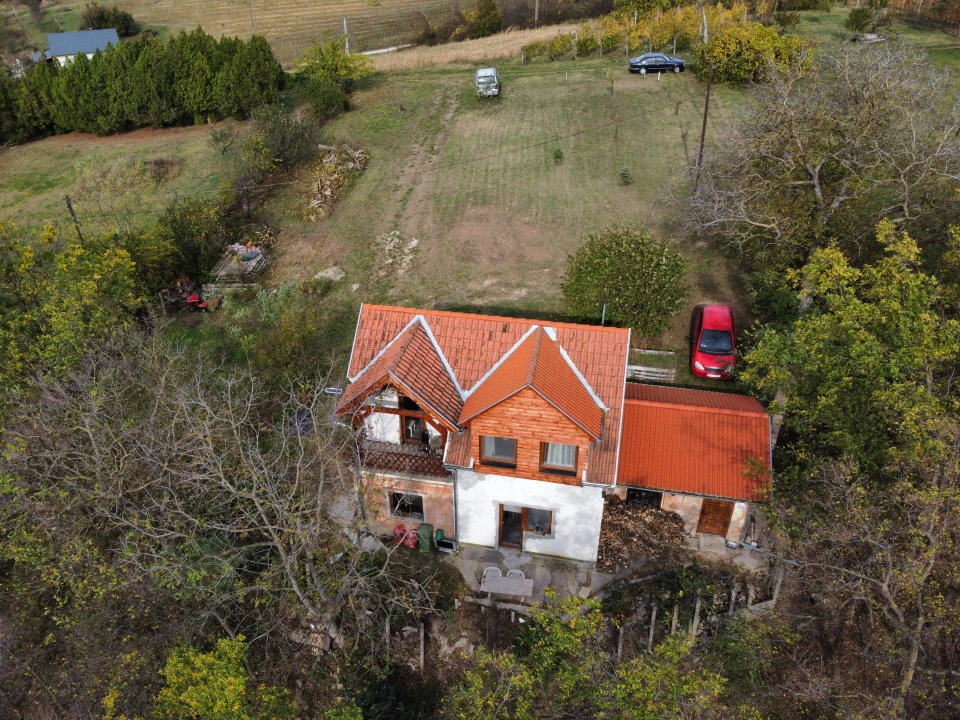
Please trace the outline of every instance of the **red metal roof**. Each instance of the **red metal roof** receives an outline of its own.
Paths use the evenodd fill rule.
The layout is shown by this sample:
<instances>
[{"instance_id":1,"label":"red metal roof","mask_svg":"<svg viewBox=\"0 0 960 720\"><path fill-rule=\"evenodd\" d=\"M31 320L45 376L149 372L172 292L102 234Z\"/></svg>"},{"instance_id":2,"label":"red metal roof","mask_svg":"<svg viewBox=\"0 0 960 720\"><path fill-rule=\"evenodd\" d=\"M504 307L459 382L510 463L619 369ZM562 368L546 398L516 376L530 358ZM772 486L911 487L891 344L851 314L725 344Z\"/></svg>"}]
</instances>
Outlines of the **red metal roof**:
<instances>
[{"instance_id":1,"label":"red metal roof","mask_svg":"<svg viewBox=\"0 0 960 720\"><path fill-rule=\"evenodd\" d=\"M417 315L422 316L461 389L467 393L512 349L532 327L553 328L558 348L562 348L585 382L607 409L603 416L600 435L603 441L590 444L587 461L587 483L613 485L615 480L626 362L630 335L627 329L539 321L461 313L369 305L363 305L360 314L348 374L353 380ZM549 389L550 395L561 396L569 390ZM544 367L553 366L553 361L545 361ZM569 412L580 414L580 410L568 408Z\"/></svg>"},{"instance_id":2,"label":"red metal roof","mask_svg":"<svg viewBox=\"0 0 960 720\"><path fill-rule=\"evenodd\" d=\"M770 491L770 418L756 399L742 395L635 384L627 384L621 441L618 483L664 491L751 501L768 500Z\"/></svg>"},{"instance_id":3,"label":"red metal roof","mask_svg":"<svg viewBox=\"0 0 960 720\"><path fill-rule=\"evenodd\" d=\"M596 440L600 439L604 411L593 398L590 391L564 357L558 343L550 337L544 329L538 327L530 334L483 380L473 390L465 402L460 418L461 425L528 386L535 391Z\"/></svg>"},{"instance_id":4,"label":"red metal roof","mask_svg":"<svg viewBox=\"0 0 960 720\"><path fill-rule=\"evenodd\" d=\"M463 404L460 394L423 325L419 322L410 325L364 370L346 390L337 404L336 412L341 413L353 409L388 383L392 383L423 407L431 410L453 430L457 428L458 420Z\"/></svg>"}]
</instances>

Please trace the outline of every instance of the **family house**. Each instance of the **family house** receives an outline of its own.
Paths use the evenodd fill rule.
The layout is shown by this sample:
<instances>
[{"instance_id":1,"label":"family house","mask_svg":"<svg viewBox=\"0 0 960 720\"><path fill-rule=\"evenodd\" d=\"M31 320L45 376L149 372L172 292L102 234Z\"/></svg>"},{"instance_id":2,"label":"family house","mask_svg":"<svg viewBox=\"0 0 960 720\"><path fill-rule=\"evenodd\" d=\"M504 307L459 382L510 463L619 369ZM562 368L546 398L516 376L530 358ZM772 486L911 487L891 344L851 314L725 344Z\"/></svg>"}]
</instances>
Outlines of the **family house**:
<instances>
[{"instance_id":1,"label":"family house","mask_svg":"<svg viewBox=\"0 0 960 720\"><path fill-rule=\"evenodd\" d=\"M90 60L97 51L103 51L109 46L117 47L120 43L116 29L103 29L47 34L49 49L34 57L35 63L41 59L56 60L62 66L70 62L79 54L84 54Z\"/></svg>"},{"instance_id":2,"label":"family house","mask_svg":"<svg viewBox=\"0 0 960 720\"><path fill-rule=\"evenodd\" d=\"M352 417L365 478L364 489L371 530L390 535L398 524L429 523L459 543L509 548L591 562L597 557L605 495L626 492L626 485L656 492L667 480L634 471L650 457L632 433L648 431L631 416L630 437L623 437L628 421L623 412L638 401L625 379L631 333L624 329L371 305L361 307L348 372L350 383L338 401L336 415ZM693 532L707 532L720 526L699 523L700 512L709 512L710 485L678 487L663 495L663 508L698 516ZM674 436L678 455L686 451L683 434ZM744 455L731 452L731 466L755 451L751 446ZM757 484L768 487L770 477L757 473ZM769 451L755 461L768 469ZM728 536L735 521L730 520L720 533ZM632 465L627 473L619 467L625 460ZM618 476L631 480L618 489Z\"/></svg>"}]
</instances>

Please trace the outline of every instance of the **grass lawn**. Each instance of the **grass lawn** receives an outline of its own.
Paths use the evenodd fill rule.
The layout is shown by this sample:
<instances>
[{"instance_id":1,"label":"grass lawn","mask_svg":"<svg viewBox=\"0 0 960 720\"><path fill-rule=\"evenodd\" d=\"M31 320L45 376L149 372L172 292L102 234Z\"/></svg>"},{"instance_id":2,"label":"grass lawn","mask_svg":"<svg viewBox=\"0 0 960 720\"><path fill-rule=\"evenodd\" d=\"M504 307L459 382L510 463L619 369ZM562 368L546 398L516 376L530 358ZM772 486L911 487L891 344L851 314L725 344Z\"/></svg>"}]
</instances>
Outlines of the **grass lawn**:
<instances>
[{"instance_id":1,"label":"grass lawn","mask_svg":"<svg viewBox=\"0 0 960 720\"><path fill-rule=\"evenodd\" d=\"M54 137L12 148L0 153L0 217L12 217L21 225L63 224L69 221L63 195L73 196L75 210L81 223L96 228L99 216L97 203L78 196L77 180L87 168L101 172L132 159L145 162L168 161L170 169L165 180L147 189L133 210L145 225L177 195L205 194L215 190L218 184L216 150L207 142L211 131L209 126L156 130L148 129L102 138L80 133Z\"/></svg>"},{"instance_id":2,"label":"grass lawn","mask_svg":"<svg viewBox=\"0 0 960 720\"><path fill-rule=\"evenodd\" d=\"M620 59L500 65L504 89L501 99L479 101L472 95L471 68L451 67L377 75L352 97L354 109L326 127L327 136L370 151L372 162L329 219L316 224L294 220L295 191L290 191L274 207L273 222L282 226L282 252L270 281L303 280L331 265L343 266L347 274L340 291L358 300L552 318L563 315L559 294L566 257L590 233L616 223L643 225L664 236L673 236L672 218L678 217L673 194L681 192L685 165L693 160L698 146L705 87L690 73L648 79L630 75ZM663 337L635 340L638 346L684 349L690 312L696 303L717 302L735 306L742 325L749 325L746 300L739 292L733 263L713 248L682 244L689 262L690 302ZM717 86L712 98L708 151L716 127L744 105L744 92ZM400 251L384 247L378 239L394 231L400 233ZM634 183L623 187L618 180L622 167L629 167ZM563 162L554 162L557 147L563 151Z\"/></svg>"}]
</instances>

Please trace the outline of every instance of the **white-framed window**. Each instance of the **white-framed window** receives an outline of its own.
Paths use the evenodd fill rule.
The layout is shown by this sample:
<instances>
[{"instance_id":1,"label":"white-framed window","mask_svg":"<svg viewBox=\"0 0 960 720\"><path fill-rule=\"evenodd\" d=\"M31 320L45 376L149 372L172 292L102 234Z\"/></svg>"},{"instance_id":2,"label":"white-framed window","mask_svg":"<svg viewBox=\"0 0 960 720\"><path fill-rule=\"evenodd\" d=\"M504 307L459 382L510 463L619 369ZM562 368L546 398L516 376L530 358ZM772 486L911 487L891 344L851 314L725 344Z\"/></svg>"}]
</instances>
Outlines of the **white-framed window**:
<instances>
[{"instance_id":1,"label":"white-framed window","mask_svg":"<svg viewBox=\"0 0 960 720\"><path fill-rule=\"evenodd\" d=\"M424 497L418 494L399 491L390 491L388 497L391 517L423 521L425 519L424 504Z\"/></svg>"},{"instance_id":2,"label":"white-framed window","mask_svg":"<svg viewBox=\"0 0 960 720\"><path fill-rule=\"evenodd\" d=\"M567 474L575 474L577 469L578 449L577 445L547 442L541 442L540 471Z\"/></svg>"}]
</instances>

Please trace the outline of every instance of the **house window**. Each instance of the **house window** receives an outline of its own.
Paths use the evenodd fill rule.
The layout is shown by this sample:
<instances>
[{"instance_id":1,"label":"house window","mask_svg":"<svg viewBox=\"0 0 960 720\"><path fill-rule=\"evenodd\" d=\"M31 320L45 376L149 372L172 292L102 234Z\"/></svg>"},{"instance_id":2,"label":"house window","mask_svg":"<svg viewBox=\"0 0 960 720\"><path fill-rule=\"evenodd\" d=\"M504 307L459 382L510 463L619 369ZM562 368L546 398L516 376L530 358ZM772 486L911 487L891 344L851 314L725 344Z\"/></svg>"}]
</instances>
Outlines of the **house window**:
<instances>
[{"instance_id":1,"label":"house window","mask_svg":"<svg viewBox=\"0 0 960 720\"><path fill-rule=\"evenodd\" d=\"M481 462L485 464L508 467L516 467L516 449L517 443L515 439L509 438L489 436L481 436Z\"/></svg>"},{"instance_id":2,"label":"house window","mask_svg":"<svg viewBox=\"0 0 960 720\"><path fill-rule=\"evenodd\" d=\"M576 445L544 442L541 445L541 471L549 473L576 475L578 449Z\"/></svg>"},{"instance_id":3,"label":"house window","mask_svg":"<svg viewBox=\"0 0 960 720\"><path fill-rule=\"evenodd\" d=\"M422 496L418 495L400 492L390 492L390 503L391 517L410 519L422 521L425 519L424 508L424 501Z\"/></svg>"},{"instance_id":4,"label":"house window","mask_svg":"<svg viewBox=\"0 0 960 720\"><path fill-rule=\"evenodd\" d=\"M424 442L425 424L422 418L406 416L402 416L403 424L403 441L407 443L420 443Z\"/></svg>"},{"instance_id":5,"label":"house window","mask_svg":"<svg viewBox=\"0 0 960 720\"><path fill-rule=\"evenodd\" d=\"M552 512L548 510L525 508L524 513L525 517L524 522L525 531L543 535L549 535L552 531Z\"/></svg>"}]
</instances>

